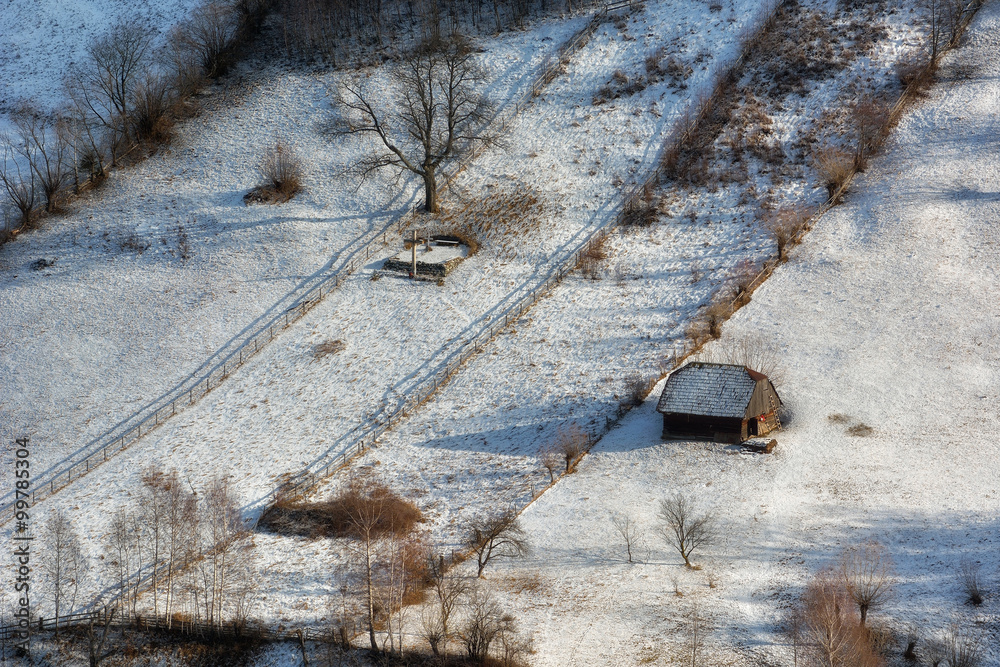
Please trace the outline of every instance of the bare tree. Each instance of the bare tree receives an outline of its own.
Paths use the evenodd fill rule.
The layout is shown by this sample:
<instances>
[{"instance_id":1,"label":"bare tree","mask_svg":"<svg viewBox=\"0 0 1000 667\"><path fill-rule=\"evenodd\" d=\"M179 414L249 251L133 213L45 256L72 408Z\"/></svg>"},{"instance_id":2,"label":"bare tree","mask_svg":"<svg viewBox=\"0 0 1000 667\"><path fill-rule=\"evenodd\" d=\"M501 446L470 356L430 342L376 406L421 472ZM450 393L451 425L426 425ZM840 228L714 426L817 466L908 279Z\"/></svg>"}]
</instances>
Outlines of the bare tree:
<instances>
[{"instance_id":1,"label":"bare tree","mask_svg":"<svg viewBox=\"0 0 1000 667\"><path fill-rule=\"evenodd\" d=\"M699 354L698 359L702 361L742 365L765 375L776 385L780 385L783 376L780 351L772 339L767 338L758 333L751 333L724 338L718 345L711 346L710 351Z\"/></svg>"},{"instance_id":2,"label":"bare tree","mask_svg":"<svg viewBox=\"0 0 1000 667\"><path fill-rule=\"evenodd\" d=\"M345 507L348 523L349 536L353 538L352 550L361 568L365 591L365 613L371 651L379 651L375 630L377 624L376 591L376 570L383 534L382 523L383 515L388 511L381 495L356 493L348 497L356 501Z\"/></svg>"},{"instance_id":3,"label":"bare tree","mask_svg":"<svg viewBox=\"0 0 1000 667\"><path fill-rule=\"evenodd\" d=\"M198 523L197 508L197 499L194 493L187 490L179 477L177 470L160 477L159 484L163 507L163 533L162 537L165 565L162 578L165 588L164 611L167 617L168 627L172 625L173 611L178 585L178 574L193 555L197 540Z\"/></svg>"},{"instance_id":4,"label":"bare tree","mask_svg":"<svg viewBox=\"0 0 1000 667\"><path fill-rule=\"evenodd\" d=\"M87 139L90 151L100 154L107 150L113 167L121 155L132 147L129 119L136 91L145 68L150 46L150 36L136 22L122 21L89 45L85 62L72 70L66 81L67 92L75 108L77 117L87 130L79 135Z\"/></svg>"},{"instance_id":5,"label":"bare tree","mask_svg":"<svg viewBox=\"0 0 1000 667\"><path fill-rule=\"evenodd\" d=\"M492 517L475 518L471 523L465 544L477 555L477 576L482 577L484 570L490 561L499 558L515 558L527 556L531 551L527 536L514 512L510 510Z\"/></svg>"},{"instance_id":6,"label":"bare tree","mask_svg":"<svg viewBox=\"0 0 1000 667\"><path fill-rule=\"evenodd\" d=\"M842 578L845 590L857 606L860 616L860 625L865 625L869 611L885 604L891 597L895 581L894 566L891 556L885 546L876 541L867 541L862 544L846 547L841 556L839 566L839 573Z\"/></svg>"},{"instance_id":7,"label":"bare tree","mask_svg":"<svg viewBox=\"0 0 1000 667\"><path fill-rule=\"evenodd\" d=\"M937 61L940 49L943 44L948 22L948 0L923 0L924 14L930 53L930 62L933 66Z\"/></svg>"},{"instance_id":8,"label":"bare tree","mask_svg":"<svg viewBox=\"0 0 1000 667\"><path fill-rule=\"evenodd\" d=\"M362 179L381 169L390 168L400 173L410 172L424 179L425 210L436 213L439 209L437 176L440 166L469 154L477 144L496 144L496 138L483 130L492 105L475 90L483 78L470 41L458 34L446 39L428 39L403 57L392 75L396 92L392 104L380 103L386 89L370 89L356 79L344 81L336 94L336 106L340 114L335 131L339 135L360 134L374 137L379 148L357 165L356 170Z\"/></svg>"},{"instance_id":9,"label":"bare tree","mask_svg":"<svg viewBox=\"0 0 1000 667\"><path fill-rule=\"evenodd\" d=\"M550 477L550 483L554 484L555 480L554 475L555 470L559 467L563 459L562 454L553 447L549 445L543 445L538 449L537 456L540 463L547 471Z\"/></svg>"},{"instance_id":10,"label":"bare tree","mask_svg":"<svg viewBox=\"0 0 1000 667\"><path fill-rule=\"evenodd\" d=\"M684 496L678 493L670 498L661 500L658 514L663 522L662 534L666 543L678 550L688 568L692 567L689 557L699 548L712 542L715 536L714 518L711 512L698 513L692 503Z\"/></svg>"},{"instance_id":11,"label":"bare tree","mask_svg":"<svg viewBox=\"0 0 1000 667\"><path fill-rule=\"evenodd\" d=\"M227 613L236 621L240 621L240 614L248 608L255 581L250 563L251 557L246 530L243 524L236 498L227 478L219 477L211 482L203 494L201 512L200 548L205 557L199 562L205 618L211 624L221 628Z\"/></svg>"},{"instance_id":12,"label":"bare tree","mask_svg":"<svg viewBox=\"0 0 1000 667\"><path fill-rule=\"evenodd\" d=\"M981 566L979 563L967 558L963 558L960 563L957 575L959 583L967 597L967 601L977 607L983 603L983 588L981 574Z\"/></svg>"},{"instance_id":13,"label":"bare tree","mask_svg":"<svg viewBox=\"0 0 1000 667\"><path fill-rule=\"evenodd\" d=\"M117 652L117 648L105 652L104 647L115 612L114 608L105 607L103 610L103 624L99 637L95 630L95 623L96 617L92 616L88 625L87 634L89 667L99 667L102 661Z\"/></svg>"},{"instance_id":14,"label":"bare tree","mask_svg":"<svg viewBox=\"0 0 1000 667\"><path fill-rule=\"evenodd\" d=\"M818 663L827 667L875 667L880 663L871 649L867 634L853 610L852 602L844 588L842 578L835 571L825 570L816 575L807 588L803 596L800 611L801 616L800 627L807 644L813 651Z\"/></svg>"},{"instance_id":15,"label":"bare tree","mask_svg":"<svg viewBox=\"0 0 1000 667\"><path fill-rule=\"evenodd\" d=\"M64 510L56 510L45 522L46 550L46 557L42 565L42 571L46 579L49 594L51 598L56 621L56 636L58 636L58 620L67 607L72 611L75 604L81 577L86 569L86 558L82 550L79 537Z\"/></svg>"},{"instance_id":16,"label":"bare tree","mask_svg":"<svg viewBox=\"0 0 1000 667\"><path fill-rule=\"evenodd\" d=\"M469 584L464 578L445 570L443 557L431 561L429 570L433 584L433 589L437 599L435 620L432 626L438 629L438 642L442 653L446 653L451 630L450 621L460 601L469 591ZM439 650L432 642L432 651L437 655Z\"/></svg>"},{"instance_id":17,"label":"bare tree","mask_svg":"<svg viewBox=\"0 0 1000 667\"><path fill-rule=\"evenodd\" d=\"M468 608L468 619L459 632L459 637L464 645L469 658L485 664L492 646L501 636L516 634L516 625L514 617L504 611L488 590L478 587L473 591Z\"/></svg>"},{"instance_id":18,"label":"bare tree","mask_svg":"<svg viewBox=\"0 0 1000 667\"><path fill-rule=\"evenodd\" d=\"M611 518L612 523L616 531L625 543L629 563L633 563L633 550L637 544L642 538L642 532L631 517L627 514L618 514L612 513Z\"/></svg>"},{"instance_id":19,"label":"bare tree","mask_svg":"<svg viewBox=\"0 0 1000 667\"><path fill-rule=\"evenodd\" d=\"M123 508L115 512L111 518L111 526L105 546L105 556L104 561L111 570L112 577L116 580L117 602L119 611L125 616L130 611L133 615L136 609L142 564L143 523L132 513Z\"/></svg>"},{"instance_id":20,"label":"bare tree","mask_svg":"<svg viewBox=\"0 0 1000 667\"><path fill-rule=\"evenodd\" d=\"M30 163L34 161L35 148L21 139L7 135L0 135L0 144L2 144L2 155L0 155L0 180L9 201L19 212L22 226L30 226L38 203L38 181Z\"/></svg>"}]
</instances>

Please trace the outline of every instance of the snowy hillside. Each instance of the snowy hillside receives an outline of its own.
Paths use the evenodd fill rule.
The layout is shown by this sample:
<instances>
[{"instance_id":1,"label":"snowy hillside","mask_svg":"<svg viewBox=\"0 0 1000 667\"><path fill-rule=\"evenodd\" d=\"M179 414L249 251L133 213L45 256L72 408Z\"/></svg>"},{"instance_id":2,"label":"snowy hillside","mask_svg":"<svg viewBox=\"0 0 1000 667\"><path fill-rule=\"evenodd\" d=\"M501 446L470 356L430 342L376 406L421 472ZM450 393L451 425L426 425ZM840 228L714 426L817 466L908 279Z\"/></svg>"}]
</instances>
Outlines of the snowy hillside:
<instances>
[{"instance_id":1,"label":"snowy hillside","mask_svg":"<svg viewBox=\"0 0 1000 667\"><path fill-rule=\"evenodd\" d=\"M994 595L980 609L965 604L955 574L963 557L979 563L992 581L998 566L996 517L1000 508L997 432L1000 422L1000 316L993 287L1000 283L1000 180L995 141L1000 125L997 109L1000 41L1000 4L982 9L968 36L968 44L947 58L939 88L899 126L889 153L878 160L845 203L824 218L796 253L725 327L723 340L759 332L781 352L784 382L779 389L791 415L772 456L747 455L721 445L661 442L654 395L596 447L580 469L537 500L523 515L539 555L520 565L499 567L493 577L498 583L538 575L541 593L504 596L527 628L536 628L537 665L667 663L685 649L692 610L707 619L706 659L726 664L791 664L791 649L779 630L783 615L813 573L835 560L843 546L874 537L890 549L900 581L894 600L875 619L901 632L912 623L923 640L941 635L955 621L983 635L989 665L1000 664L1000 604ZM656 503L677 489L718 513L724 538L697 559L703 571L689 572L656 534ZM630 513L643 527L649 552L643 564L624 563L624 546L608 519L611 513ZM847 430L863 423L875 430L868 436L851 436ZM717 588L708 588L709 574L718 579ZM674 595L674 577L684 597Z\"/></svg>"}]
</instances>

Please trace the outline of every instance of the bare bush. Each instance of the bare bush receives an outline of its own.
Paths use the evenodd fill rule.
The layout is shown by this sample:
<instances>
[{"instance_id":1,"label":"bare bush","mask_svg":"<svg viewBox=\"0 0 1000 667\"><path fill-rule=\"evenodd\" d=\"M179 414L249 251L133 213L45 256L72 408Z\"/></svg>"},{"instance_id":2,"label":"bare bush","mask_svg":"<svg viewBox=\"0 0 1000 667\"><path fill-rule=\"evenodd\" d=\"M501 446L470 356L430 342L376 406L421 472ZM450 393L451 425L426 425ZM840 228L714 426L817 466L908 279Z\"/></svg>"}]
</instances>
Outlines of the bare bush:
<instances>
[{"instance_id":1,"label":"bare bush","mask_svg":"<svg viewBox=\"0 0 1000 667\"><path fill-rule=\"evenodd\" d=\"M484 569L493 560L499 558L517 558L529 555L531 551L527 535L521 526L517 516L512 510L495 516L475 518L470 524L465 543L477 556L477 576L482 577Z\"/></svg>"},{"instance_id":2,"label":"bare bush","mask_svg":"<svg viewBox=\"0 0 1000 667\"><path fill-rule=\"evenodd\" d=\"M895 66L896 75L901 85L910 89L914 92L923 95L933 83L934 77L934 66L922 58L912 57L899 61Z\"/></svg>"},{"instance_id":3,"label":"bare bush","mask_svg":"<svg viewBox=\"0 0 1000 667\"><path fill-rule=\"evenodd\" d=\"M554 450L560 453L565 464L565 472L570 473L574 471L577 464L589 447L590 438L577 424L571 424L558 430L553 445Z\"/></svg>"},{"instance_id":4,"label":"bare bush","mask_svg":"<svg viewBox=\"0 0 1000 667\"><path fill-rule=\"evenodd\" d=\"M725 292L718 295L716 299L705 308L702 314L702 319L704 324L705 332L710 338L717 339L721 336L722 330L722 326L732 313L732 309L730 302L731 294Z\"/></svg>"},{"instance_id":5,"label":"bare bush","mask_svg":"<svg viewBox=\"0 0 1000 667\"><path fill-rule=\"evenodd\" d=\"M765 226L776 244L779 261L784 262L788 260L788 250L796 241L796 235L803 227L812 215L812 211L804 206L786 206L767 213L765 217Z\"/></svg>"},{"instance_id":6,"label":"bare bush","mask_svg":"<svg viewBox=\"0 0 1000 667\"><path fill-rule=\"evenodd\" d=\"M601 277L601 262L606 259L608 255L605 245L608 236L602 236L595 242L587 245L580 254L578 266L585 277L592 280L599 280Z\"/></svg>"},{"instance_id":7,"label":"bare bush","mask_svg":"<svg viewBox=\"0 0 1000 667\"><path fill-rule=\"evenodd\" d=\"M945 657L948 667L980 667L984 660L983 641L979 635L969 631L956 624L951 626L944 640L943 645Z\"/></svg>"},{"instance_id":8,"label":"bare bush","mask_svg":"<svg viewBox=\"0 0 1000 667\"><path fill-rule=\"evenodd\" d=\"M894 566L891 556L885 546L875 541L867 541L861 544L846 547L841 556L838 570L847 593L857 606L860 616L860 625L865 626L869 610L880 608L892 597L895 580Z\"/></svg>"},{"instance_id":9,"label":"bare bush","mask_svg":"<svg viewBox=\"0 0 1000 667\"><path fill-rule=\"evenodd\" d=\"M669 498L661 500L658 515L662 521L661 532L664 541L678 551L687 567L692 568L690 558L696 550L711 543L715 537L715 520L712 512L698 512L690 500L679 493Z\"/></svg>"},{"instance_id":10,"label":"bare bush","mask_svg":"<svg viewBox=\"0 0 1000 667\"><path fill-rule=\"evenodd\" d=\"M511 640L517 631L514 617L505 612L489 591L483 588L476 588L468 604L468 618L459 632L459 636L470 659L485 665L495 644L503 643L504 636ZM507 665L517 664L512 661L505 660L501 663Z\"/></svg>"},{"instance_id":11,"label":"bare bush","mask_svg":"<svg viewBox=\"0 0 1000 667\"><path fill-rule=\"evenodd\" d=\"M328 501L313 503L299 502L293 499L280 498L263 512L258 524L261 528L280 534L313 537L353 537L357 531L358 517L371 517L372 523L366 528L376 537L392 534L407 535L423 518L421 512L412 502L403 498L379 481L355 477L349 481L345 488Z\"/></svg>"},{"instance_id":12,"label":"bare bush","mask_svg":"<svg viewBox=\"0 0 1000 667\"><path fill-rule=\"evenodd\" d=\"M537 455L540 463L547 471L550 477L550 483L554 484L555 480L555 471L562 463L563 457L560 452L550 445L541 445L538 451Z\"/></svg>"},{"instance_id":13,"label":"bare bush","mask_svg":"<svg viewBox=\"0 0 1000 667\"><path fill-rule=\"evenodd\" d=\"M860 171L866 168L869 157L877 151L888 134L890 118L888 105L879 99L869 97L859 101L852 110L852 119L855 127L856 139L855 168Z\"/></svg>"},{"instance_id":14,"label":"bare bush","mask_svg":"<svg viewBox=\"0 0 1000 667\"><path fill-rule=\"evenodd\" d=\"M631 373L624 378L623 385L624 383L623 395L620 403L630 408L639 406L644 402L649 391L650 383L648 379L641 373Z\"/></svg>"},{"instance_id":15,"label":"bare bush","mask_svg":"<svg viewBox=\"0 0 1000 667\"><path fill-rule=\"evenodd\" d=\"M825 147L816 151L813 155L814 165L823 183L826 187L830 198L850 179L854 171L854 159L851 155L836 147Z\"/></svg>"},{"instance_id":16,"label":"bare bush","mask_svg":"<svg viewBox=\"0 0 1000 667\"><path fill-rule=\"evenodd\" d=\"M279 141L265 152L260 169L262 177L271 188L286 201L301 190L301 183L303 176L301 161L296 152L284 143Z\"/></svg>"},{"instance_id":17,"label":"bare bush","mask_svg":"<svg viewBox=\"0 0 1000 667\"><path fill-rule=\"evenodd\" d=\"M982 604L984 594L981 573L981 564L965 557L960 563L957 575L959 583L966 597L968 603L977 606Z\"/></svg>"},{"instance_id":18,"label":"bare bush","mask_svg":"<svg viewBox=\"0 0 1000 667\"><path fill-rule=\"evenodd\" d=\"M648 186L643 189L641 196L629 199L624 208L622 215L622 224L627 227L649 227L657 220L659 202L654 188Z\"/></svg>"},{"instance_id":19,"label":"bare bush","mask_svg":"<svg viewBox=\"0 0 1000 667\"><path fill-rule=\"evenodd\" d=\"M170 113L172 103L170 86L167 78L148 72L138 81L133 94L133 103L130 115L130 121L134 137L138 141L152 146L168 144L172 140L173 120Z\"/></svg>"}]
</instances>

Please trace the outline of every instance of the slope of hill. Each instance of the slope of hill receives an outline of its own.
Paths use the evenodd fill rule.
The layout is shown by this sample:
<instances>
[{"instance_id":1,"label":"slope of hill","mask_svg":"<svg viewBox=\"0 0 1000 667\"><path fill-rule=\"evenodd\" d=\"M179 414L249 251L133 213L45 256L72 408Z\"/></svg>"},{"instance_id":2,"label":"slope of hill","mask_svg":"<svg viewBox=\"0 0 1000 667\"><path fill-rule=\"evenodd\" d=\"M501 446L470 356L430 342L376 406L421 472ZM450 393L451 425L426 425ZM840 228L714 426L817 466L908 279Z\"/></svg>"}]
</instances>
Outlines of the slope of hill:
<instances>
[{"instance_id":1,"label":"slope of hill","mask_svg":"<svg viewBox=\"0 0 1000 667\"><path fill-rule=\"evenodd\" d=\"M500 583L538 577L540 585L532 595L505 593L505 602L535 633L538 665L669 663L689 650L692 614L702 616L706 659L726 664L791 664L791 647L779 628L812 573L835 561L844 546L875 538L887 546L895 561L899 581L893 601L870 619L901 634L913 626L923 641L942 635L953 621L982 637L987 665L1000 663L1000 600L993 596L981 607L968 606L955 575L962 558L979 563L988 578L996 572L1000 475L995 464L1000 452L1000 314L993 288L1000 283L1000 167L997 159L1000 87L1000 5L994 2L982 9L961 48L946 59L939 88L901 124L886 155L876 161L845 204L824 217L789 264L783 266L724 328L723 340L758 333L781 352L784 381L779 390L791 415L773 456L747 455L721 445L660 441L656 394L599 444L580 470L540 498L523 515L537 552L528 562L498 568L492 577ZM679 491L718 515L720 539L696 559L703 571L687 571L658 535L657 501ZM646 532L641 564L628 564L610 514L630 514Z\"/></svg>"}]
</instances>

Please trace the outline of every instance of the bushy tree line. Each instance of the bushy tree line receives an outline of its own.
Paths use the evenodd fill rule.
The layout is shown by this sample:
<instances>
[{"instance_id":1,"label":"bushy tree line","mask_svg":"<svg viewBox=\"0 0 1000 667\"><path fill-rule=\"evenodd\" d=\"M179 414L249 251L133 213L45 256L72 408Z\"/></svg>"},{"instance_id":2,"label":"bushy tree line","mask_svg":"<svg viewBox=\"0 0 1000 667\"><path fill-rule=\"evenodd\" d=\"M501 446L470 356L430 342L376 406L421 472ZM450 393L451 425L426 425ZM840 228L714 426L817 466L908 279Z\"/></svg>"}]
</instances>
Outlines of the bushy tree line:
<instances>
[{"instance_id":1,"label":"bushy tree line","mask_svg":"<svg viewBox=\"0 0 1000 667\"><path fill-rule=\"evenodd\" d=\"M487 34L522 25L532 15L568 11L599 4L593 0L276 0L275 8L279 12L285 47L290 53L327 60L335 65L346 57L356 59L359 46L381 46L439 38L457 31L470 33Z\"/></svg>"},{"instance_id":2,"label":"bushy tree line","mask_svg":"<svg viewBox=\"0 0 1000 667\"><path fill-rule=\"evenodd\" d=\"M41 580L50 611L56 618L75 613L95 602L112 608L119 618L151 613L171 623L193 621L218 627L225 623L245 624L254 603L258 579L251 560L251 543L240 514L237 500L226 478L216 478L197 493L174 472L168 473L152 467L143 473L141 492L129 505L115 512L102 542L103 553L95 560L87 557L70 515L59 509L46 521L41 537L44 548L39 550ZM98 569L112 585L96 600L81 598L80 589L94 577Z\"/></svg>"},{"instance_id":3,"label":"bushy tree line","mask_svg":"<svg viewBox=\"0 0 1000 667\"><path fill-rule=\"evenodd\" d=\"M49 213L56 212L69 189L75 193L102 182L111 168L170 141L173 122L182 112L184 101L209 80L224 74L233 64L238 48L259 28L270 0L206 0L183 22L172 29L163 48L153 49L153 35L133 21L124 19L90 42L81 61L73 65L64 80L64 102L53 110L43 109L29 99L17 102L12 112L13 130L0 136L0 205L4 210L3 241L16 229L34 225L42 208Z\"/></svg>"}]
</instances>

